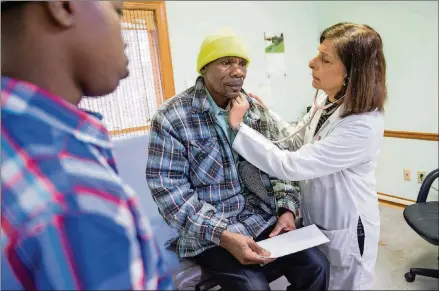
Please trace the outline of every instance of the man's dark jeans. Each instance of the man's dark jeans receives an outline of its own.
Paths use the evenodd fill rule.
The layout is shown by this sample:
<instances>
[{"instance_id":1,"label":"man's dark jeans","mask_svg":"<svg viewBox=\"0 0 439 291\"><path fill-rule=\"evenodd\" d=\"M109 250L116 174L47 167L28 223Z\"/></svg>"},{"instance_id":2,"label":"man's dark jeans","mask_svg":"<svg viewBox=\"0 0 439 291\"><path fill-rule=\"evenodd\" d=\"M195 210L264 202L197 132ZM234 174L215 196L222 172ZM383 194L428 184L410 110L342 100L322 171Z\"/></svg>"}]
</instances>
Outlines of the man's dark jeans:
<instances>
[{"instance_id":1,"label":"man's dark jeans","mask_svg":"<svg viewBox=\"0 0 439 291\"><path fill-rule=\"evenodd\" d=\"M287 290L327 290L329 279L329 263L325 255L316 248L309 249L276 259L274 262L263 266L257 265L243 265L225 249L221 247L214 247L203 252L195 258L196 262L212 275L222 289L227 291L244 290L270 290L269 283L285 275L290 284ZM256 241L266 239L274 227L274 225L265 230L260 236L256 238Z\"/></svg>"}]
</instances>

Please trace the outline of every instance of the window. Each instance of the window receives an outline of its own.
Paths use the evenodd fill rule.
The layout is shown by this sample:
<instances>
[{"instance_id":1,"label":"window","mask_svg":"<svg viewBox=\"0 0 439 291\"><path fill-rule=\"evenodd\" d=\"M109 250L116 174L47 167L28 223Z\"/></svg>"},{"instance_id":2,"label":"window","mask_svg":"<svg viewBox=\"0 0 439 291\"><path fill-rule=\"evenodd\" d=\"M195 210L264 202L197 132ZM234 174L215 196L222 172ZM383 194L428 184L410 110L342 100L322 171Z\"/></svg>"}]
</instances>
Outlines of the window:
<instances>
[{"instance_id":1,"label":"window","mask_svg":"<svg viewBox=\"0 0 439 291\"><path fill-rule=\"evenodd\" d=\"M165 11L165 5L163 1L133 3L125 2L122 23L122 35L127 45L126 53L129 60L129 77L122 81L116 90L103 98L84 98L78 107L100 113L103 117L103 121L114 140L123 139L143 135L148 132L150 119L163 101L175 94L174 86Z\"/></svg>"}]
</instances>

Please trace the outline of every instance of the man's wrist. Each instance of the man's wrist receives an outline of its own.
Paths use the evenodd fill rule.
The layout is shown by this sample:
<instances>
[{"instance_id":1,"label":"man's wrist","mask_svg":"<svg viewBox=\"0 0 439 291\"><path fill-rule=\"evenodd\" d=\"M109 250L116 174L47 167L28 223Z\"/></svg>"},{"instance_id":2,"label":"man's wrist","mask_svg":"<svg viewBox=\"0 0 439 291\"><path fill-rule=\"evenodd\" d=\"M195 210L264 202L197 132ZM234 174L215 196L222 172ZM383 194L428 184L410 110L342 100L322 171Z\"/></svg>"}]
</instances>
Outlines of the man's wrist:
<instances>
[{"instance_id":1,"label":"man's wrist","mask_svg":"<svg viewBox=\"0 0 439 291\"><path fill-rule=\"evenodd\" d=\"M230 237L232 233L230 231L226 230L223 232L222 233L220 237L220 241L219 245L224 248L226 248L226 246L227 246L230 239Z\"/></svg>"},{"instance_id":2,"label":"man's wrist","mask_svg":"<svg viewBox=\"0 0 439 291\"><path fill-rule=\"evenodd\" d=\"M211 234L212 235L206 239L208 239L217 245L220 245L220 241L223 233L228 230L227 229L228 225L228 220L224 218L220 218L216 216L212 216L210 220L210 227L212 227Z\"/></svg>"},{"instance_id":3,"label":"man's wrist","mask_svg":"<svg viewBox=\"0 0 439 291\"><path fill-rule=\"evenodd\" d=\"M287 208L282 208L284 207L280 208L279 208L278 212L279 216L281 216L286 213L289 212L292 214L293 214L294 218L296 217L295 213L289 209Z\"/></svg>"}]
</instances>

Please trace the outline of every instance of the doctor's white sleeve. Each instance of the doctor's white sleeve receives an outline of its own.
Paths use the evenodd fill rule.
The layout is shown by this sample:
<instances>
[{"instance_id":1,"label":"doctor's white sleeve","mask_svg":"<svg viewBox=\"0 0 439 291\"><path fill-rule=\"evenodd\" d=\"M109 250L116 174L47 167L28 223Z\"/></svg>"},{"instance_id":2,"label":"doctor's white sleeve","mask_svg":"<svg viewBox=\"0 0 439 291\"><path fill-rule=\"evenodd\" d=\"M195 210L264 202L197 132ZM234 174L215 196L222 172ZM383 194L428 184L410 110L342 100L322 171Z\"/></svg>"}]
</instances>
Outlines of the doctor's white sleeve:
<instances>
[{"instance_id":1,"label":"doctor's white sleeve","mask_svg":"<svg viewBox=\"0 0 439 291\"><path fill-rule=\"evenodd\" d=\"M367 159L370 152L370 149L376 139L377 134L371 123L361 119L351 119L347 118L334 128L330 135L319 141L312 144L307 144L303 146L295 152L287 150L280 149L269 140L246 125L242 125L233 143L233 148L248 161L261 170L273 176L283 179L293 181L298 181L317 178L334 173L358 164Z\"/></svg>"},{"instance_id":2,"label":"doctor's white sleeve","mask_svg":"<svg viewBox=\"0 0 439 291\"><path fill-rule=\"evenodd\" d=\"M285 138L300 129L304 127L305 124L309 121L310 117L310 111L295 125L292 124L284 120L275 112L269 109L268 111L270 115L277 124L280 131L280 137L281 139ZM297 151L302 145L303 147L304 142L305 128L293 136L281 143L280 147L289 149L291 151Z\"/></svg>"}]
</instances>

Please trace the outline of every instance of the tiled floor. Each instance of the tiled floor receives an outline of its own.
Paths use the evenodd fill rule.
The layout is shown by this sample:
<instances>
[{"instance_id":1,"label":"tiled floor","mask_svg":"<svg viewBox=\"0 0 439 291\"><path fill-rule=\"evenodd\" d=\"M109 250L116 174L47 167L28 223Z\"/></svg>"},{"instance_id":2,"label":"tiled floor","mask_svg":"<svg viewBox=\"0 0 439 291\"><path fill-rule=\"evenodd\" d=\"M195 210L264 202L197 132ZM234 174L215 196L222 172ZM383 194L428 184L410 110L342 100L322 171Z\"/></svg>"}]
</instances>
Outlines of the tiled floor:
<instances>
[{"instance_id":1,"label":"tiled floor","mask_svg":"<svg viewBox=\"0 0 439 291\"><path fill-rule=\"evenodd\" d=\"M417 276L413 283L409 283L405 281L404 275L411 267L428 268L438 268L438 248L425 241L420 237L408 226L403 217L402 209L388 206L380 205L381 215L381 236L378 257L375 271L376 275L373 290L439 290L439 280ZM272 290L285 290L288 283L283 277L271 284Z\"/></svg>"}]
</instances>

